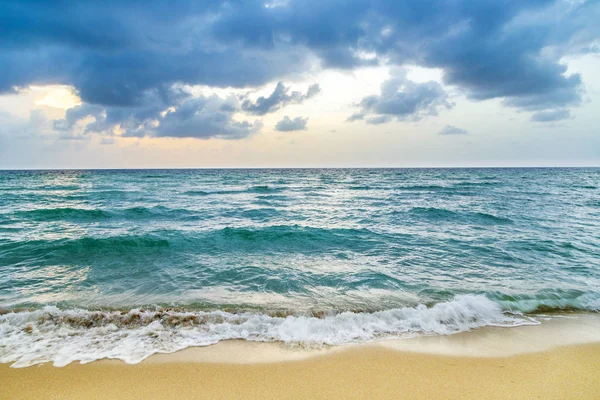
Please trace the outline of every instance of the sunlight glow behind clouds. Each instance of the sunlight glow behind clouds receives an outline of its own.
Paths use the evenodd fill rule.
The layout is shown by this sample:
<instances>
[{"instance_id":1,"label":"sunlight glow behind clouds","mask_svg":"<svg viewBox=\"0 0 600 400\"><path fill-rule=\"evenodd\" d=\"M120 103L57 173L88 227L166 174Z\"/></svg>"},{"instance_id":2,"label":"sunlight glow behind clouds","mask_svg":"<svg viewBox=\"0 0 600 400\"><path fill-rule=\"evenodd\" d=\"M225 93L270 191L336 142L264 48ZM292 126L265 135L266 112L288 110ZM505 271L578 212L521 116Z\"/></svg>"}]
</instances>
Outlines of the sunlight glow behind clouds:
<instances>
[{"instance_id":1,"label":"sunlight glow behind clouds","mask_svg":"<svg viewBox=\"0 0 600 400\"><path fill-rule=\"evenodd\" d=\"M32 91L41 93L42 97L35 101L35 105L40 106L45 106L62 109L68 109L81 104L81 100L76 94L74 88L69 86L55 85L50 85L48 86L29 86Z\"/></svg>"}]
</instances>

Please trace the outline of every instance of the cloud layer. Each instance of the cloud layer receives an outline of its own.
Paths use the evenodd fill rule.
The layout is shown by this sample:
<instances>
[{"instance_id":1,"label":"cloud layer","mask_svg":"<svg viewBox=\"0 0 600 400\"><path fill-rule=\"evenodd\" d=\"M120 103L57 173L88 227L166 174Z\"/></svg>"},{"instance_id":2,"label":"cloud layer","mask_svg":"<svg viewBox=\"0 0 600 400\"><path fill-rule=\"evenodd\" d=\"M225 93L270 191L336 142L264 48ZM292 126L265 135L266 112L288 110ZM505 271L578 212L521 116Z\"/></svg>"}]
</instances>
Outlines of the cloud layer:
<instances>
[{"instance_id":1,"label":"cloud layer","mask_svg":"<svg viewBox=\"0 0 600 400\"><path fill-rule=\"evenodd\" d=\"M259 123L235 119L228 99L205 98L181 100L172 88L181 85L201 85L238 88L255 87L325 69L350 70L370 65L417 66L442 69L443 84L453 86L475 101L500 97L506 106L533 113L536 121L554 120L581 102L584 89L580 74L567 72L564 58L592 50L600 36L600 2L555 0L380 0L294 0L280 1L238 0L177 1L169 4L156 0L125 2L110 0L103 2L28 2L9 0L0 3L0 93L35 84L62 84L74 86L85 105L72 111L56 129L69 129L81 114L94 118L96 131L122 123L127 134L185 137L240 137L256 130ZM416 120L451 107L439 82L415 83L398 76L385 83L379 96L366 97L360 104L360 110L352 119L363 119L372 125L395 120ZM253 100L243 99L235 109L257 117L309 98L320 90L314 85L306 93L292 92L280 82L271 95Z\"/></svg>"}]
</instances>

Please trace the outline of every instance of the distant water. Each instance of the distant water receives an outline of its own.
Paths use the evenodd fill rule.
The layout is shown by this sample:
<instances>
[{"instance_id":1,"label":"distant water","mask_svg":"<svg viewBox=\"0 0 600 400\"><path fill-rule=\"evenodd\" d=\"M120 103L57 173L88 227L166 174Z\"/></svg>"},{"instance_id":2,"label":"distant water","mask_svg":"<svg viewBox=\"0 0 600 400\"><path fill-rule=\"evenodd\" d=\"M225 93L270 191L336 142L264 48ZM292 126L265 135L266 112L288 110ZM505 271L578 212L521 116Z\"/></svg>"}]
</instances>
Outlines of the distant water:
<instances>
[{"instance_id":1,"label":"distant water","mask_svg":"<svg viewBox=\"0 0 600 400\"><path fill-rule=\"evenodd\" d=\"M0 171L0 362L16 362L15 367L50 361L57 365L109 357L136 363L151 354L210 344L227 339L282 342L303 346L335 345L387 337L406 337L424 334L448 334L490 325L511 326L537 323L536 314L564 310L600 311L600 169L316 169L312 170L148 170L126 171Z\"/></svg>"}]
</instances>

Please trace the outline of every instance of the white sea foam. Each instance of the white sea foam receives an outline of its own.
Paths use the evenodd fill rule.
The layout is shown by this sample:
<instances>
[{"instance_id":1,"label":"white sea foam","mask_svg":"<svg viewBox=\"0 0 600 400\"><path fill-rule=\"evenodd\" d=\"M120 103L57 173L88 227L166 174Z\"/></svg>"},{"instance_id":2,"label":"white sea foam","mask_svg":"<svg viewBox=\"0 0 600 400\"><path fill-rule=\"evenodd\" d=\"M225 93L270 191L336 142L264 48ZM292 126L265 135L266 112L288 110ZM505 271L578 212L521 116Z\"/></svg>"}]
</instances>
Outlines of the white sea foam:
<instances>
[{"instance_id":1,"label":"white sea foam","mask_svg":"<svg viewBox=\"0 0 600 400\"><path fill-rule=\"evenodd\" d=\"M38 310L0 315L0 363L13 363L12 367L23 367L50 361L56 366L63 366L77 360L85 363L104 358L120 359L128 363L137 363L155 353L169 353L193 346L205 346L229 339L242 339L252 341L277 342L314 346L335 345L372 340L383 337L404 337L433 334L447 335L484 326L516 326L538 323L532 319L504 314L499 305L483 296L464 295L447 302L439 303L429 308L423 305L412 308L393 309L371 313L342 313L321 318L305 316L276 317L263 314L244 313L236 314L220 311L207 312L153 311L106 312L82 310L60 310L54 306Z\"/></svg>"}]
</instances>

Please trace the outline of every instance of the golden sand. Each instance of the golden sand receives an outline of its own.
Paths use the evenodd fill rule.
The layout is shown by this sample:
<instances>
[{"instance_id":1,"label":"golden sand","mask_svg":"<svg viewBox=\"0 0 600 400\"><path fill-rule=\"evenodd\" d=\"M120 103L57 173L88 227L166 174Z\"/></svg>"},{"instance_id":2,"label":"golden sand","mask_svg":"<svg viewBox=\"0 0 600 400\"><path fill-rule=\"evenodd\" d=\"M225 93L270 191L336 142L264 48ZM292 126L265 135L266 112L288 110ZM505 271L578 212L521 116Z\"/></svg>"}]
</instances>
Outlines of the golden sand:
<instances>
[{"instance_id":1,"label":"golden sand","mask_svg":"<svg viewBox=\"0 0 600 400\"><path fill-rule=\"evenodd\" d=\"M72 364L60 369L49 364L19 369L0 364L0 399L296 399L564 399L600 399L600 314L582 314L573 319L570 315L558 316L539 325L506 329L490 327L448 336L433 336L402 340L393 340L355 346L340 346L317 350L296 349L278 344L241 341L225 341L213 346L186 349L177 353L155 355L136 365L128 365L118 361L105 360L84 365Z\"/></svg>"},{"instance_id":2,"label":"golden sand","mask_svg":"<svg viewBox=\"0 0 600 400\"><path fill-rule=\"evenodd\" d=\"M504 357L482 357L448 356L396 351L379 346L360 346L333 353L295 361L246 364L196 362L146 362L136 365L128 365L115 361L104 361L83 365L71 365L61 368L45 365L19 369L11 368L7 365L0 365L0 398L5 399L264 399L446 399L600 399L600 344L589 344L556 348L545 352Z\"/></svg>"}]
</instances>

